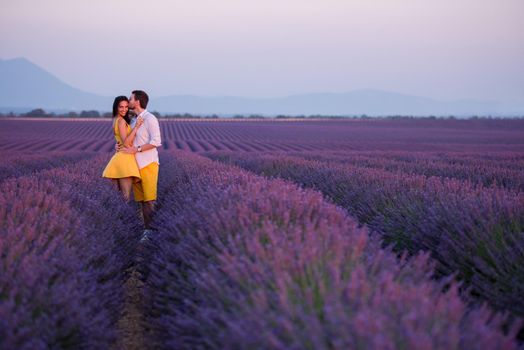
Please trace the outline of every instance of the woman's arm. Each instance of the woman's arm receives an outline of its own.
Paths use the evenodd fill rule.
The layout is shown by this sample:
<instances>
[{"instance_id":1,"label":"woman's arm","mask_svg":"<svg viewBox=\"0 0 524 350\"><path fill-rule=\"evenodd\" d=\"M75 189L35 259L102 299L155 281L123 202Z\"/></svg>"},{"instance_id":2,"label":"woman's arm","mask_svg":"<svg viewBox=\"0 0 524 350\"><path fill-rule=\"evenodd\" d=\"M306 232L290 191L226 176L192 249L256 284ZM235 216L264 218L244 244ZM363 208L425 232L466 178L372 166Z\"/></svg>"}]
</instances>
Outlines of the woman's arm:
<instances>
[{"instance_id":1,"label":"woman's arm","mask_svg":"<svg viewBox=\"0 0 524 350\"><path fill-rule=\"evenodd\" d=\"M143 122L141 118L139 118L136 123L134 128L133 128L129 134L127 134L126 122L122 119L119 120L119 124L118 126L120 135L124 146L127 147L133 146L132 145L138 129L142 124Z\"/></svg>"}]
</instances>

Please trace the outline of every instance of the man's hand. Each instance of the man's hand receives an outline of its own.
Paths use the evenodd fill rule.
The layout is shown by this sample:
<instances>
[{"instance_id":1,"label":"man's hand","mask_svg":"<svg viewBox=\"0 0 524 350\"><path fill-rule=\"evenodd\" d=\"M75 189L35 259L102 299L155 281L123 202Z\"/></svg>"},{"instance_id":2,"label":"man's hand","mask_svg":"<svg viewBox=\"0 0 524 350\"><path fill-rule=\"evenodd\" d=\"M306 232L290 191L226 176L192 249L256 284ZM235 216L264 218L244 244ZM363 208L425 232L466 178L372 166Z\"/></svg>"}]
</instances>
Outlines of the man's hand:
<instances>
[{"instance_id":1,"label":"man's hand","mask_svg":"<svg viewBox=\"0 0 524 350\"><path fill-rule=\"evenodd\" d=\"M134 154L138 152L136 151L138 151L136 147L132 147L133 146L129 147L123 147L118 151L123 153Z\"/></svg>"},{"instance_id":2,"label":"man's hand","mask_svg":"<svg viewBox=\"0 0 524 350\"><path fill-rule=\"evenodd\" d=\"M125 146L121 145L123 144L117 143L115 145L115 150L116 152L120 152L123 148Z\"/></svg>"}]
</instances>

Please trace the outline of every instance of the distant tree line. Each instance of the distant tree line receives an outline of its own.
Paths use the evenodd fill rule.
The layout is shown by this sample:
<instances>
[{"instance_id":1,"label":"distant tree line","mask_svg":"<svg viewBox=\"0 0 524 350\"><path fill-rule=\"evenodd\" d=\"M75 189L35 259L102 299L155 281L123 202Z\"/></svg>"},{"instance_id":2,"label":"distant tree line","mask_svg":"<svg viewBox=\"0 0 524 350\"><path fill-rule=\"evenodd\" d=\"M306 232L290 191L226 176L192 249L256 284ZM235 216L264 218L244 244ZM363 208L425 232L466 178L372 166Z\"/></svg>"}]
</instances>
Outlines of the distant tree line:
<instances>
[{"instance_id":1,"label":"distant tree line","mask_svg":"<svg viewBox=\"0 0 524 350\"><path fill-rule=\"evenodd\" d=\"M269 116L257 114L241 115L223 115L222 117L216 114L208 115L198 115L186 113L162 114L154 110L152 113L158 118L167 119L217 119L222 118L245 119L396 119L426 119L435 120L440 119L453 120L476 119L501 119L500 117L486 116L479 116L459 117L451 115L447 116L420 116L402 115L380 116L369 116L365 114L344 116L338 115L283 115ZM52 118L112 118L112 112L105 112L101 113L96 110L83 110L79 112L72 111L65 113L57 113L47 112L41 108L37 108L25 113L13 113L15 112L4 113L0 112L0 118L5 117ZM503 119L519 119L524 118L524 116L516 116L512 117L506 117Z\"/></svg>"}]
</instances>

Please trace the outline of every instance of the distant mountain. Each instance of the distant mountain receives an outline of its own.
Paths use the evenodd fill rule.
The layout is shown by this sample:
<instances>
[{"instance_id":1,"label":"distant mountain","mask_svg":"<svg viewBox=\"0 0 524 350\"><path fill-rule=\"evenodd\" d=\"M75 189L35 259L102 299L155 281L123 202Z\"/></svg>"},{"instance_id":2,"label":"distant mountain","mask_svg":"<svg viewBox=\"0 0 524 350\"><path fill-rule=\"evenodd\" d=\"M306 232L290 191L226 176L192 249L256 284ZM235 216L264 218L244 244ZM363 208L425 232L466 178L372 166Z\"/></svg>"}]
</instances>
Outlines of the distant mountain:
<instances>
[{"instance_id":1,"label":"distant mountain","mask_svg":"<svg viewBox=\"0 0 524 350\"><path fill-rule=\"evenodd\" d=\"M230 96L208 97L189 95L177 95L152 98L149 109L165 113L217 114L221 115L250 114L276 115L280 114L293 115L357 115L366 114L371 116L382 115L454 115L458 116L473 115L494 115L509 114L513 111L504 111L502 106L496 102L465 99L453 101L441 101L429 98L378 90L365 89L342 93L322 93L295 95L277 98L247 98ZM42 108L49 111L90 110L109 111L114 97L102 96L82 91L63 82L48 72L24 58L0 60L0 111L19 111L34 108Z\"/></svg>"},{"instance_id":2,"label":"distant mountain","mask_svg":"<svg viewBox=\"0 0 524 350\"><path fill-rule=\"evenodd\" d=\"M88 93L73 87L63 82L48 72L24 58L19 58L8 60L0 60L0 105L3 109L10 108L36 108L68 110L80 110L84 109L97 110L108 110L112 99L108 97Z\"/></svg>"},{"instance_id":3,"label":"distant mountain","mask_svg":"<svg viewBox=\"0 0 524 350\"><path fill-rule=\"evenodd\" d=\"M271 115L279 114L292 115L309 115L313 114L326 115L359 115L364 114L376 116L382 115L479 115L498 114L498 106L496 102L469 100L462 100L445 102L423 97L413 96L378 90L356 90L345 93L324 93L296 95L278 98L266 98L262 99L233 97L203 97L187 95L179 95L156 98L154 102L156 110L163 111L176 110L180 112L207 114L217 113L240 114L246 114L255 113Z\"/></svg>"}]
</instances>

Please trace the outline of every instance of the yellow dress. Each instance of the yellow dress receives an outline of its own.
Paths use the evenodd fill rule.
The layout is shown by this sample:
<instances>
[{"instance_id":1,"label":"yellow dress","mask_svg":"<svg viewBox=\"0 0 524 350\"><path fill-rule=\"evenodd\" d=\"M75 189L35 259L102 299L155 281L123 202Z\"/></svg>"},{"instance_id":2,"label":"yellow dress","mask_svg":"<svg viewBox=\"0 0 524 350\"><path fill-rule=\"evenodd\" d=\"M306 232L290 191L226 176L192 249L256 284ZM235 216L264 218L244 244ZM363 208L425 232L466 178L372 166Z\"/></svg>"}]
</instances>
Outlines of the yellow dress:
<instances>
[{"instance_id":1,"label":"yellow dress","mask_svg":"<svg viewBox=\"0 0 524 350\"><path fill-rule=\"evenodd\" d=\"M129 177L134 177L133 181L136 182L140 181L140 175L138 165L135 158L135 154L129 154L120 152L116 152L110 160L107 165L103 172L102 177L114 179ZM119 117L117 117L114 122L113 129L115 138L118 143L123 144L122 139L120 135L118 127L118 123ZM128 136L131 131L131 127L126 123L126 129Z\"/></svg>"}]
</instances>

